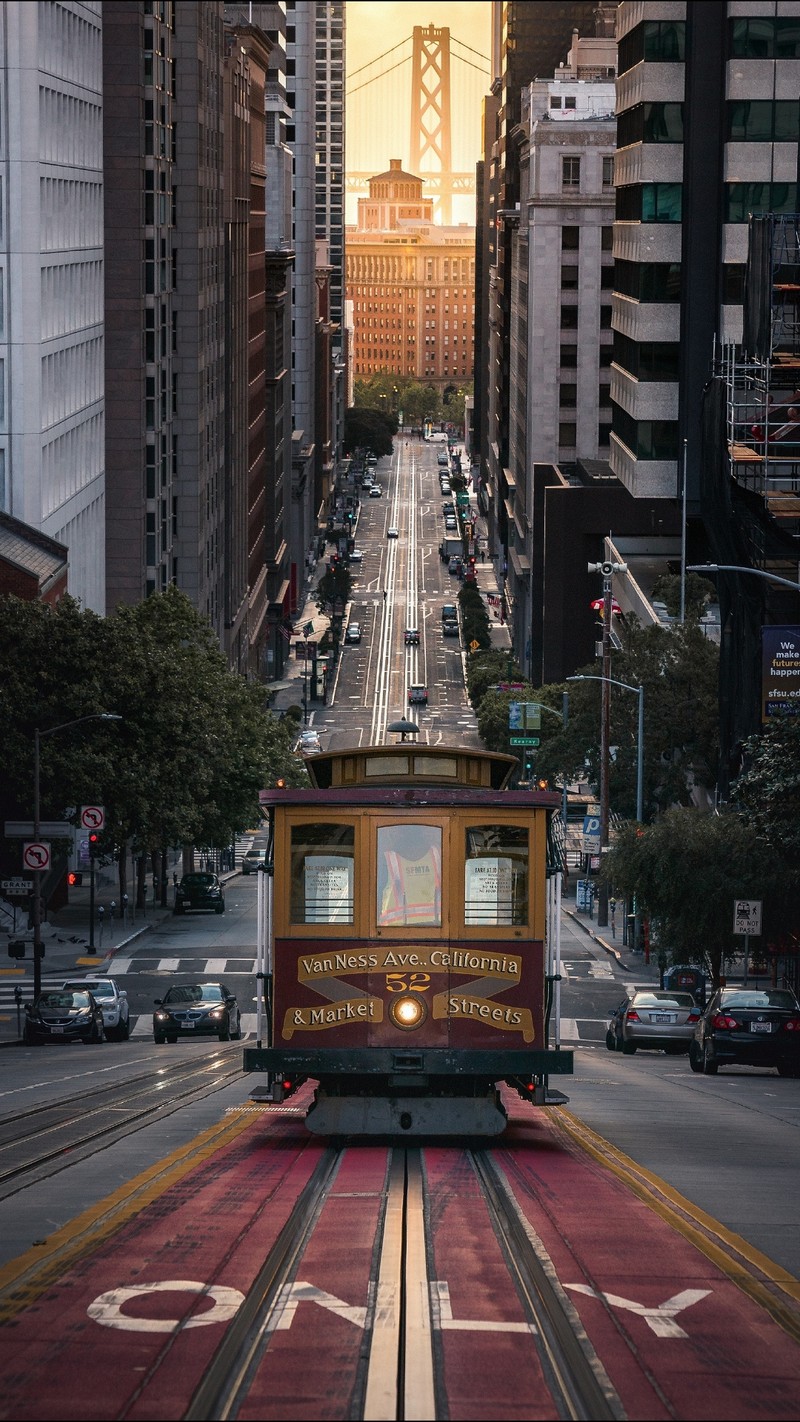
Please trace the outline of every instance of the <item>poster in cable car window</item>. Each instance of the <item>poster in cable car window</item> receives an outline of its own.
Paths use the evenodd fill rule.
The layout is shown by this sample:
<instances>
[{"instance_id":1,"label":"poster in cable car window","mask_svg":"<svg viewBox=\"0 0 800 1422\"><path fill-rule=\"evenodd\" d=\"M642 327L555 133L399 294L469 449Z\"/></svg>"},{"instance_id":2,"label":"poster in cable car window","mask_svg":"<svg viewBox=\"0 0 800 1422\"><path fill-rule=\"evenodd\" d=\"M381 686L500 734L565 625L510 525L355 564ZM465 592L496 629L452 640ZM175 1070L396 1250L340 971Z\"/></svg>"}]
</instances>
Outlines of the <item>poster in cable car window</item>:
<instances>
[{"instance_id":1,"label":"poster in cable car window","mask_svg":"<svg viewBox=\"0 0 800 1422\"><path fill-rule=\"evenodd\" d=\"M304 860L304 881L305 923L351 923L353 914L353 862L350 858L328 855L307 855Z\"/></svg>"},{"instance_id":2,"label":"poster in cable car window","mask_svg":"<svg viewBox=\"0 0 800 1422\"><path fill-rule=\"evenodd\" d=\"M512 858L505 856L482 856L465 861L465 924L493 926L513 923L513 877Z\"/></svg>"}]
</instances>

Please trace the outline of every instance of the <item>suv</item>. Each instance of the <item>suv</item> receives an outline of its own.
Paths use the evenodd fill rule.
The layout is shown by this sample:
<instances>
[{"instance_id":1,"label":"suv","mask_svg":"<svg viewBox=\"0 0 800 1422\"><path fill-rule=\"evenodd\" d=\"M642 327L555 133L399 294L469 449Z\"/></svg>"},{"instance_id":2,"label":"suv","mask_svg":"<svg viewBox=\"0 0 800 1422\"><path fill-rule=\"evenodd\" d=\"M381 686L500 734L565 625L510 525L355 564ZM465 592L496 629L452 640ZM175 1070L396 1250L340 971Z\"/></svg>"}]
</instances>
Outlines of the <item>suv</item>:
<instances>
[{"instance_id":1,"label":"suv","mask_svg":"<svg viewBox=\"0 0 800 1422\"><path fill-rule=\"evenodd\" d=\"M441 616L442 623L456 621L458 620L457 608L455 604L451 603L446 603L442 605Z\"/></svg>"},{"instance_id":2,"label":"suv","mask_svg":"<svg viewBox=\"0 0 800 1422\"><path fill-rule=\"evenodd\" d=\"M104 1032L107 1038L115 1038L124 1042L130 1035L130 1010L126 990L119 987L116 980L104 976L80 979L76 978L67 980L62 983L62 990L71 991L89 992L95 1000L102 1012Z\"/></svg>"},{"instance_id":3,"label":"suv","mask_svg":"<svg viewBox=\"0 0 800 1422\"><path fill-rule=\"evenodd\" d=\"M218 876L210 872L194 872L183 876L175 891L174 914L179 915L190 909L206 909L222 915L225 909L223 889Z\"/></svg>"}]
</instances>

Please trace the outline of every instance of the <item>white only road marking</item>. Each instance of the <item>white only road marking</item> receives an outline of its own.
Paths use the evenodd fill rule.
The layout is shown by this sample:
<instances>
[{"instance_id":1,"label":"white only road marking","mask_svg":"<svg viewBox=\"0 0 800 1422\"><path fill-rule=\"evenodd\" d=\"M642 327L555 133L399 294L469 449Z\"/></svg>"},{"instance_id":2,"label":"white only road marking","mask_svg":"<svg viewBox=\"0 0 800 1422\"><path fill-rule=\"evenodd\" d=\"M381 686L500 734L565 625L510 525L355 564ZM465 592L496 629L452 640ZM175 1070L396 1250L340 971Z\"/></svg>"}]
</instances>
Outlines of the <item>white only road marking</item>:
<instances>
[{"instance_id":1,"label":"white only road marking","mask_svg":"<svg viewBox=\"0 0 800 1422\"><path fill-rule=\"evenodd\" d=\"M582 1284L564 1284L566 1288L587 1296L603 1300L612 1307L625 1309L643 1318L657 1337L664 1338L684 1338L689 1336L675 1321L677 1314L697 1303L710 1294L711 1290L686 1290L655 1307L649 1307L613 1294L597 1291L590 1286Z\"/></svg>"},{"instance_id":2,"label":"white only road marking","mask_svg":"<svg viewBox=\"0 0 800 1422\"><path fill-rule=\"evenodd\" d=\"M448 1282L434 1279L431 1283L431 1306L432 1326L441 1330L469 1330L485 1332L517 1332L536 1335L537 1331L536 1326L523 1321L483 1320L465 1320L453 1318Z\"/></svg>"},{"instance_id":3,"label":"white only road marking","mask_svg":"<svg viewBox=\"0 0 800 1422\"><path fill-rule=\"evenodd\" d=\"M206 1285L198 1281L168 1280L112 1290L100 1295L87 1309L88 1316L103 1326L132 1331L167 1333L214 1324L227 1323L234 1317L245 1297L237 1289ZM150 1319L125 1315L123 1306L127 1301L147 1295L165 1292L191 1292L213 1300L213 1307L205 1313L187 1320L171 1319Z\"/></svg>"},{"instance_id":4,"label":"white only road marking","mask_svg":"<svg viewBox=\"0 0 800 1422\"><path fill-rule=\"evenodd\" d=\"M283 1287L278 1296L264 1332L268 1333L290 1329L294 1320L298 1304L302 1302L313 1302L363 1329L366 1323L366 1307L352 1306L333 1295L307 1282L297 1281Z\"/></svg>"}]
</instances>

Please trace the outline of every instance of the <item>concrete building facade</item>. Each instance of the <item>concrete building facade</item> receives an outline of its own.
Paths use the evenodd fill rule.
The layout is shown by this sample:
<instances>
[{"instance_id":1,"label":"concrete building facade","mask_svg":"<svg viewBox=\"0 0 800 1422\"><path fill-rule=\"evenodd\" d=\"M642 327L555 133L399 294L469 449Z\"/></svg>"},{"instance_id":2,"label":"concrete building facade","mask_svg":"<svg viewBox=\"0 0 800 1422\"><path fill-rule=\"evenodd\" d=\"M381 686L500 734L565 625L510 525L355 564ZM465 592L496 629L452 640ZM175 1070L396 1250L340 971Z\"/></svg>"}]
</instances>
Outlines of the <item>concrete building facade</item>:
<instances>
[{"instance_id":1,"label":"concrete building facade","mask_svg":"<svg viewBox=\"0 0 800 1422\"><path fill-rule=\"evenodd\" d=\"M105 472L103 288L103 88L101 3L4 4L0 72L2 107L0 135L0 509L69 549L68 591L85 606L101 613L105 608Z\"/></svg>"}]
</instances>

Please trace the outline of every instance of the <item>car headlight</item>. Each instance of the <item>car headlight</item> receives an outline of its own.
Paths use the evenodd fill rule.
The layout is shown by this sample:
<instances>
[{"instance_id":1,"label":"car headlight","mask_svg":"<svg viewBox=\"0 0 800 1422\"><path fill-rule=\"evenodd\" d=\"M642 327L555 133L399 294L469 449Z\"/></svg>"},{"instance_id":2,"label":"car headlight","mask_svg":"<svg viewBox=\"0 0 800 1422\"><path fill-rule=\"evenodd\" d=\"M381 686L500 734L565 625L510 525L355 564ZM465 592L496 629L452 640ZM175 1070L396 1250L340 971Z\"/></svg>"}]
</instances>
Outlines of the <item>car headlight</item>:
<instances>
[{"instance_id":1,"label":"car headlight","mask_svg":"<svg viewBox=\"0 0 800 1422\"><path fill-rule=\"evenodd\" d=\"M160 1010L155 1013L156 1020L161 1021L169 1021L169 1013L163 1010Z\"/></svg>"},{"instance_id":2,"label":"car headlight","mask_svg":"<svg viewBox=\"0 0 800 1422\"><path fill-rule=\"evenodd\" d=\"M224 1009L218 1008L213 1010L209 1014L210 1017L215 1020L221 1018L224 1014Z\"/></svg>"}]
</instances>

